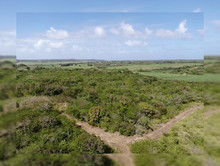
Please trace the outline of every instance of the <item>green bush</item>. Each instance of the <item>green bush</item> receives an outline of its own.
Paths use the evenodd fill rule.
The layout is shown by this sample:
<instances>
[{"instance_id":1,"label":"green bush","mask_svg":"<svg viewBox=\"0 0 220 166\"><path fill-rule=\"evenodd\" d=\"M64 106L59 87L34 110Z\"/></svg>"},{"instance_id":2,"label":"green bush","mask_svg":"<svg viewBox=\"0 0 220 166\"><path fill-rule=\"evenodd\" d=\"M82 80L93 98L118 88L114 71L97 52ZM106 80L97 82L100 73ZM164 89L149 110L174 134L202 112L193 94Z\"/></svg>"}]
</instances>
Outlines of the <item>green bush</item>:
<instances>
[{"instance_id":1,"label":"green bush","mask_svg":"<svg viewBox=\"0 0 220 166\"><path fill-rule=\"evenodd\" d=\"M18 96L46 96L50 97L63 98L63 102L68 102L69 106L67 112L80 120L87 121L91 124L113 132L118 130L121 134L128 135L134 135L137 131L140 133L146 132L155 128L156 124L155 122L162 123L173 117L183 110L183 104L189 104L193 102L201 102L203 99L202 84L179 81L174 81L160 80L154 77L149 77L137 74L127 70L101 70L92 68L94 69L73 69L69 70L65 69L38 69L22 72L18 72L17 78L17 92ZM142 124L137 121L143 116L150 118L148 119L149 123ZM42 104L40 109L50 109L50 103L45 101L45 105Z\"/></svg>"}]
</instances>

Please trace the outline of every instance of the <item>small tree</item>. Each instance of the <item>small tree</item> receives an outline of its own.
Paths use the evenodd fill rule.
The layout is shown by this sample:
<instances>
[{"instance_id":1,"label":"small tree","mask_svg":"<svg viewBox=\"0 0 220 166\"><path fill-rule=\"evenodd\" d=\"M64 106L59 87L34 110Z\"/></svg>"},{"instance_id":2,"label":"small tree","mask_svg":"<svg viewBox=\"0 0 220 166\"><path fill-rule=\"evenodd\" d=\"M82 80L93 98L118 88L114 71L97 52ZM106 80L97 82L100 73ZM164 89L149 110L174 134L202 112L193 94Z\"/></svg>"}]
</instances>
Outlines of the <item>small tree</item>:
<instances>
[{"instance_id":1,"label":"small tree","mask_svg":"<svg viewBox=\"0 0 220 166\"><path fill-rule=\"evenodd\" d=\"M94 125L99 122L100 117L101 107L99 106L93 106L95 107L91 107L89 111L88 118L88 122L92 125Z\"/></svg>"},{"instance_id":2,"label":"small tree","mask_svg":"<svg viewBox=\"0 0 220 166\"><path fill-rule=\"evenodd\" d=\"M145 115L150 118L152 118L156 113L155 109L150 105L149 104L145 102L142 102L138 104L140 111L140 113Z\"/></svg>"}]
</instances>

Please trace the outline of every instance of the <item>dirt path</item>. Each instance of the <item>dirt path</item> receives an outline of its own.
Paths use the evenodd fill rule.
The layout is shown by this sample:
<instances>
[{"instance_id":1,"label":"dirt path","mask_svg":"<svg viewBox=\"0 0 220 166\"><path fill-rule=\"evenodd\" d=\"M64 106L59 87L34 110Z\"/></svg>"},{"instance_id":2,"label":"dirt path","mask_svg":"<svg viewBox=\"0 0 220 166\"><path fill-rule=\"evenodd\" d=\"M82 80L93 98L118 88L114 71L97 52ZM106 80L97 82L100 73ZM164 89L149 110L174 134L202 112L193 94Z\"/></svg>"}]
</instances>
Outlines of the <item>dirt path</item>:
<instances>
[{"instance_id":1,"label":"dirt path","mask_svg":"<svg viewBox=\"0 0 220 166\"><path fill-rule=\"evenodd\" d=\"M204 119L207 119L212 115L216 113L220 113L220 110L210 110L212 111L208 111L204 113Z\"/></svg>"},{"instance_id":2,"label":"dirt path","mask_svg":"<svg viewBox=\"0 0 220 166\"><path fill-rule=\"evenodd\" d=\"M100 128L91 126L86 122L82 122L78 121L69 115L64 113L62 115L67 117L68 119L75 120L77 126L80 126L86 131L90 134L93 134L98 137L107 144L117 151L120 154L105 154L120 164L126 166L134 166L132 153L130 152L129 145L137 141L143 140L148 138L152 139L156 139L160 138L163 134L168 132L171 128L171 127L185 118L197 110L203 108L203 105L198 105L200 106L195 106L191 108L190 108L176 116L165 124L154 131L148 134L141 136L136 136L138 135L127 137L129 136L124 136L119 134L119 132L112 133L108 132L106 132Z\"/></svg>"},{"instance_id":3,"label":"dirt path","mask_svg":"<svg viewBox=\"0 0 220 166\"><path fill-rule=\"evenodd\" d=\"M198 105L200 106L195 106L190 108L183 112L179 114L173 118L165 124L154 131L146 135L146 137L150 138L151 139L156 139L161 138L159 137L163 136L163 134L168 132L172 127L173 126L177 123L181 121L185 118L192 114L194 112L199 109L201 109L205 106L202 105Z\"/></svg>"},{"instance_id":4,"label":"dirt path","mask_svg":"<svg viewBox=\"0 0 220 166\"><path fill-rule=\"evenodd\" d=\"M118 152L122 153L126 153L130 152L128 147L127 144L131 142L128 141L130 141L129 137L124 136L119 134L119 132L112 133L108 132L106 132L100 128L99 127L95 127L90 125L86 122L84 122L78 121L69 115L67 114L61 114L67 117L69 119L74 120L76 121L76 125L79 126L90 134L93 134L98 137L102 140L107 144L113 148Z\"/></svg>"}]
</instances>

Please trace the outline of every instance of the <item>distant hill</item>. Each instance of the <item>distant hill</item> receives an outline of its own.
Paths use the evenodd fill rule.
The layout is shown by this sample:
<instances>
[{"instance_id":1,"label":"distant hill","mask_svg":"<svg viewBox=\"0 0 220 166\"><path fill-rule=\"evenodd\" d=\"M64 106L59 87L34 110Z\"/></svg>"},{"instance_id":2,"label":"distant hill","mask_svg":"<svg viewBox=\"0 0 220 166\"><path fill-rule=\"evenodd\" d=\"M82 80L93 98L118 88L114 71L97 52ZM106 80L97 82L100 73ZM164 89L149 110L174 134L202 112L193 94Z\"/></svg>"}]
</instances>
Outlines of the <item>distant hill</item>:
<instances>
[{"instance_id":1,"label":"distant hill","mask_svg":"<svg viewBox=\"0 0 220 166\"><path fill-rule=\"evenodd\" d=\"M204 56L204 59L206 60L210 59L208 60L220 60L220 55L208 55Z\"/></svg>"},{"instance_id":2,"label":"distant hill","mask_svg":"<svg viewBox=\"0 0 220 166\"><path fill-rule=\"evenodd\" d=\"M16 56L14 55L0 55L0 59L16 59Z\"/></svg>"},{"instance_id":3,"label":"distant hill","mask_svg":"<svg viewBox=\"0 0 220 166\"><path fill-rule=\"evenodd\" d=\"M106 60L92 59L46 59L32 60L27 60L17 59L17 62L28 62L41 63L56 62L98 62L102 61L102 62Z\"/></svg>"}]
</instances>

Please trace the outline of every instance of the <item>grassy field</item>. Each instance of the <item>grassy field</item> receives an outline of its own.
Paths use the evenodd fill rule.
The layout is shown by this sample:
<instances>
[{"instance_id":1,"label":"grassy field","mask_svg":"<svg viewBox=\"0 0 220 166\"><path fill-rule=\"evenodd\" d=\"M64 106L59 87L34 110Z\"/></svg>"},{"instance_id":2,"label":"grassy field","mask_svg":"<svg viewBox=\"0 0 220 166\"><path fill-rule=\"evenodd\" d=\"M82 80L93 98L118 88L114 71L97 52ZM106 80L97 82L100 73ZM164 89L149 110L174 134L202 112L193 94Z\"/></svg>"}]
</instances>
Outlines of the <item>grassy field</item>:
<instances>
[{"instance_id":1,"label":"grassy field","mask_svg":"<svg viewBox=\"0 0 220 166\"><path fill-rule=\"evenodd\" d=\"M133 71L137 71L141 69L145 70L146 69L161 69L169 67L173 68L177 68L185 66L192 66L201 65L204 63L200 62L196 62L192 61L186 62L182 62L174 61L170 62L162 61L156 62L144 61L138 62L134 61L128 62L119 61L115 62L107 61L101 62L97 61L91 62L81 61L83 62L78 61L72 62L54 62L50 61L52 62L46 62L42 63L38 62L18 62L17 65L24 64L32 68L34 68L38 66L43 67L49 68L56 67L67 67L71 69L72 68L97 68L102 67L108 69L127 69Z\"/></svg>"},{"instance_id":2,"label":"grassy field","mask_svg":"<svg viewBox=\"0 0 220 166\"><path fill-rule=\"evenodd\" d=\"M214 161L213 163L216 165L220 165L220 140L220 130L219 132L220 124L220 113L215 113L208 118L205 123L204 138L206 142L204 147L205 151ZM205 110L211 110L220 109L220 107L210 107Z\"/></svg>"},{"instance_id":3,"label":"grassy field","mask_svg":"<svg viewBox=\"0 0 220 166\"><path fill-rule=\"evenodd\" d=\"M34 69L38 67L39 69L39 67L42 68L58 68L71 69L80 68L84 69L89 68L93 68L92 66L88 66L86 62L79 63L79 62L52 62L39 63L35 62L28 62L22 63L24 62L18 62L17 64L18 66L22 64L26 65L27 66L31 69ZM66 64L71 64L69 65L65 66Z\"/></svg>"},{"instance_id":4,"label":"grassy field","mask_svg":"<svg viewBox=\"0 0 220 166\"><path fill-rule=\"evenodd\" d=\"M137 166L142 166L146 165L153 166L166 166L164 165L181 166L191 165L196 166L204 166L208 165L217 166L220 164L220 159L219 152L220 144L219 139L220 133L219 129L220 121L220 113L211 116L204 122L204 115L202 110L199 110L186 119L175 126L172 129L168 134L166 134L161 138L157 140L149 140L138 142L132 145L131 149L133 153L138 154L135 159ZM205 110L213 109L209 107Z\"/></svg>"},{"instance_id":5,"label":"grassy field","mask_svg":"<svg viewBox=\"0 0 220 166\"><path fill-rule=\"evenodd\" d=\"M143 69L141 70L152 69L160 69L169 67L172 68L176 68L186 66L202 65L200 64L202 63L195 63L191 62L193 63L163 63L147 64L131 64L119 66L107 67L109 69L127 69L133 71L137 71Z\"/></svg>"},{"instance_id":6,"label":"grassy field","mask_svg":"<svg viewBox=\"0 0 220 166\"><path fill-rule=\"evenodd\" d=\"M191 75L175 74L168 73L152 72L138 72L143 75L156 77L164 79L173 80L178 80L192 82L206 82L211 80L213 82L220 82L220 74L212 74L196 75Z\"/></svg>"},{"instance_id":7,"label":"grassy field","mask_svg":"<svg viewBox=\"0 0 220 166\"><path fill-rule=\"evenodd\" d=\"M99 69L118 70L122 70L126 69L136 73L139 73L143 75L156 77L164 79L173 80L178 80L192 82L204 82L211 79L215 82L219 82L220 80L220 79L219 75L214 75L211 73L209 73L204 76L202 72L202 74L200 73L204 70L200 67L203 67L203 62L201 61L188 61L184 62L178 61L158 61L154 62L146 61L135 61L125 62L121 61L115 62L79 62L75 61L77 62L47 62L43 63L29 62L19 62L18 65L24 64L30 68L31 69L33 69L37 67L44 68L51 68L74 69L88 69L92 68ZM207 60L206 64L212 64L217 62L219 61L213 60ZM23 70L27 69L24 67L17 68L21 70ZM198 67L198 74L196 74L197 70L197 65ZM193 68L193 74L191 71ZM182 71L180 72L177 71Z\"/></svg>"}]
</instances>

